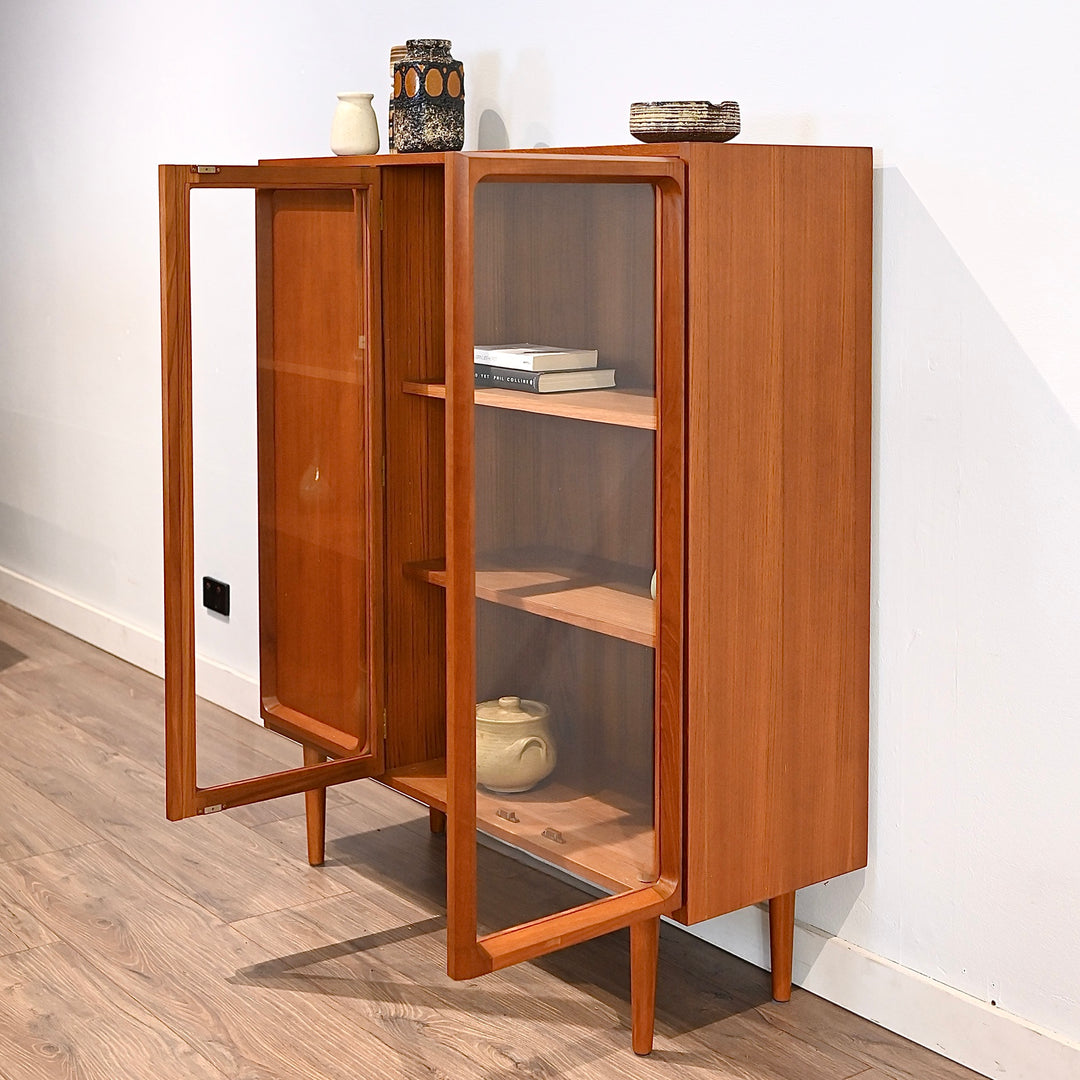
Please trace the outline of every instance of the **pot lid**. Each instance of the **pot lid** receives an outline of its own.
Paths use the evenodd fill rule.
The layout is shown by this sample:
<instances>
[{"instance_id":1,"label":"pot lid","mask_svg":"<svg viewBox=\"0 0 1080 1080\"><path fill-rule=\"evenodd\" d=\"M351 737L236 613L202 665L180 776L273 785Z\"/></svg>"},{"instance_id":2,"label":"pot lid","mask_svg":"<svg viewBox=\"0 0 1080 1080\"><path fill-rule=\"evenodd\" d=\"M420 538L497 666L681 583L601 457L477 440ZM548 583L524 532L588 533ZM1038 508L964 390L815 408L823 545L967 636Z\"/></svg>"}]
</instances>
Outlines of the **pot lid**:
<instances>
[{"instance_id":1,"label":"pot lid","mask_svg":"<svg viewBox=\"0 0 1080 1080\"><path fill-rule=\"evenodd\" d=\"M538 701L509 695L479 703L476 708L477 719L482 720L508 723L539 719L549 715L548 705Z\"/></svg>"}]
</instances>

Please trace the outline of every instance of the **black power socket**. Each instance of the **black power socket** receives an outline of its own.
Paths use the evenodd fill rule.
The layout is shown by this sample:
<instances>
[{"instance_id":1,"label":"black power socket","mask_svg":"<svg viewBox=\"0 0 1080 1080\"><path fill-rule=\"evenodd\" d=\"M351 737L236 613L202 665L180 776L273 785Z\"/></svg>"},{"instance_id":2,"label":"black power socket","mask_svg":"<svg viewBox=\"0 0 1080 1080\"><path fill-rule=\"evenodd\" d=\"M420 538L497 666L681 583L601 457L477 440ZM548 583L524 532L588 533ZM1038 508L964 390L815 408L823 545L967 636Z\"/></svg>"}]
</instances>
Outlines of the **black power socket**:
<instances>
[{"instance_id":1,"label":"black power socket","mask_svg":"<svg viewBox=\"0 0 1080 1080\"><path fill-rule=\"evenodd\" d=\"M204 575L203 580L203 605L209 610L220 614L226 617L230 616L230 588L229 584Z\"/></svg>"}]
</instances>

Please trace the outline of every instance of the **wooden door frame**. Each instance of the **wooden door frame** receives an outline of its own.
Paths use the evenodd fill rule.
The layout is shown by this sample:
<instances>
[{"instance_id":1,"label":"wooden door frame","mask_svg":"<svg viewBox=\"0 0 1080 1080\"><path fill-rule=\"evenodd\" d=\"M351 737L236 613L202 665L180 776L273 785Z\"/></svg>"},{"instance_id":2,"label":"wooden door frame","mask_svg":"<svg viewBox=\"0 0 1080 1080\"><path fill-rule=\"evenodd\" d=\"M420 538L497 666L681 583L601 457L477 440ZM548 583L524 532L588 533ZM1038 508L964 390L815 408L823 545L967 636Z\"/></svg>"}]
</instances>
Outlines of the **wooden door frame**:
<instances>
[{"instance_id":1,"label":"wooden door frame","mask_svg":"<svg viewBox=\"0 0 1080 1080\"><path fill-rule=\"evenodd\" d=\"M383 742L376 727L355 755L239 781L200 788L197 783L196 726L194 532L192 433L192 372L190 234L190 193L194 188L271 190L339 188L368 191L366 226L371 249L378 240L378 169L370 167L307 168L291 166L221 166L163 165L159 167L161 258L162 404L163 445L166 817L173 820L375 775L383 771ZM372 632L381 630L382 568L380 524L370 565L368 621ZM381 446L382 419L381 382L369 394L369 419L378 426L369 434ZM374 319L377 309L372 298L378 296L377 260L369 254L367 301ZM372 683L376 702L382 701L381 664ZM364 482L381 499L381 482L374 488L374 467ZM369 725L381 725L381 709L369 712Z\"/></svg>"},{"instance_id":2,"label":"wooden door frame","mask_svg":"<svg viewBox=\"0 0 1080 1080\"><path fill-rule=\"evenodd\" d=\"M685 238L684 203L685 165L678 159L532 154L447 154L445 194L446 320L447 559L447 895L448 973L455 979L470 978L676 910L682 903L683 767L684 504ZM648 182L654 185L656 201L656 376L660 410L657 445L657 535L659 612L656 657L655 764L654 810L659 844L659 875L655 884L605 898L482 937L478 935L477 908L475 713L475 510L473 426L473 194L477 183L482 179L531 182Z\"/></svg>"}]
</instances>

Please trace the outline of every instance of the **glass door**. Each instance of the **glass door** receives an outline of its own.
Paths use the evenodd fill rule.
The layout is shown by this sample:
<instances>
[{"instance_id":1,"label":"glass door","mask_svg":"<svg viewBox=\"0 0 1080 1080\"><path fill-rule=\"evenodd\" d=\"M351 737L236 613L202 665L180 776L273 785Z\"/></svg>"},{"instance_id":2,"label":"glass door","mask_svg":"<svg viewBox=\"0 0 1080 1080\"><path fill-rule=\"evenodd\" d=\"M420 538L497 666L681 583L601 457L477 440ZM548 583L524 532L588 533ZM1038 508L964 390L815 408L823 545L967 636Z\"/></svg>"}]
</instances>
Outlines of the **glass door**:
<instances>
[{"instance_id":1,"label":"glass door","mask_svg":"<svg viewBox=\"0 0 1080 1080\"><path fill-rule=\"evenodd\" d=\"M448 304L448 642L449 949L451 975L468 977L672 910L681 902L681 739L683 266L682 164L668 159L469 154L448 161L449 278L456 286ZM531 883L530 865L563 870L565 884Z\"/></svg>"},{"instance_id":2,"label":"glass door","mask_svg":"<svg viewBox=\"0 0 1080 1080\"><path fill-rule=\"evenodd\" d=\"M378 307L379 170L365 167L231 166L162 166L159 173L161 206L163 379L167 817L174 820L380 773L383 759L382 583L382 391ZM192 212L233 197L223 189L248 193L240 208L249 252L254 240L250 310L242 312L245 291L233 289L235 274L216 265L227 229L212 217L212 257L194 260L199 274L192 289ZM250 542L257 547L257 576L240 559L228 601L214 573L234 529L245 529L251 516ZM229 671L221 656L249 624L253 629L252 704L245 703L245 672ZM236 717L245 712L282 737L305 767L288 768L289 754ZM221 281L216 290L201 280L217 271ZM192 335L199 347L193 374ZM252 513L237 509L251 499Z\"/></svg>"}]
</instances>

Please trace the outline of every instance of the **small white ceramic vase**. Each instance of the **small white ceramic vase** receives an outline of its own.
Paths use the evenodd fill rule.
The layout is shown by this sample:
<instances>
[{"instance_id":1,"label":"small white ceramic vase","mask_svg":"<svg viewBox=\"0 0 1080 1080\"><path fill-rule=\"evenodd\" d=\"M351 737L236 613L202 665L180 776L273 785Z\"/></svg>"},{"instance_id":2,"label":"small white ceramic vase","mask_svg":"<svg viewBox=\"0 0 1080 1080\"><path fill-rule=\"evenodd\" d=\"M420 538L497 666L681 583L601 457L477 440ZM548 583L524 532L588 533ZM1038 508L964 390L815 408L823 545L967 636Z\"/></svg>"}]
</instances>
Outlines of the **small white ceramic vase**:
<instances>
[{"instance_id":1,"label":"small white ceramic vase","mask_svg":"<svg viewBox=\"0 0 1080 1080\"><path fill-rule=\"evenodd\" d=\"M371 103L374 94L359 92L345 92L337 94L338 102L332 122L330 145L334 155L367 155L377 153L379 148L379 134L376 116Z\"/></svg>"},{"instance_id":2,"label":"small white ceramic vase","mask_svg":"<svg viewBox=\"0 0 1080 1080\"><path fill-rule=\"evenodd\" d=\"M556 763L556 753L551 731L548 706L541 702L510 695L478 704L476 709L477 737L476 759L478 783L493 791L505 793L525 792L552 773Z\"/></svg>"}]
</instances>

